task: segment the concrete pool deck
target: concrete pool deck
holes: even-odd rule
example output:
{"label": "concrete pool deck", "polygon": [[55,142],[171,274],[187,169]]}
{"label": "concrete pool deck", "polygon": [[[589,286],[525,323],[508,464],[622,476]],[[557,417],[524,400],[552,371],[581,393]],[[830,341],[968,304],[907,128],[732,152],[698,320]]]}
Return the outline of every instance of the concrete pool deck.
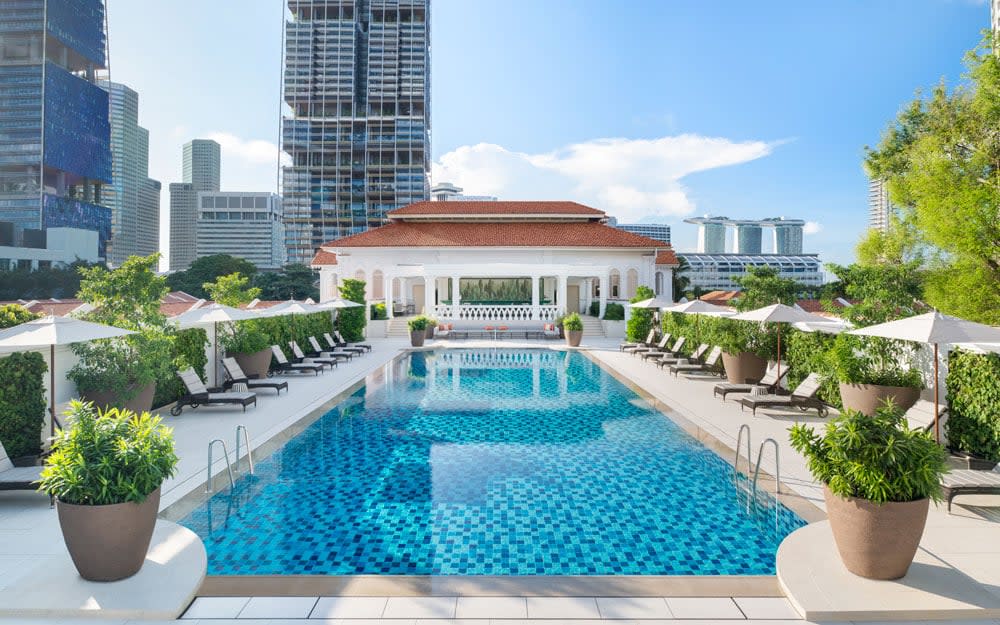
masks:
{"label": "concrete pool deck", "polygon": [[[232,453],[236,424],[246,424],[251,437],[251,447],[265,449],[287,438],[295,425],[311,414],[333,404],[334,399],[398,355],[409,343],[403,340],[376,339],[372,353],[317,377],[288,375],[290,393],[260,392],[259,407],[243,412],[224,408],[202,408],[164,419],[175,431],[180,462],[177,476],[165,484],[161,510],[173,506],[169,518],[181,517],[185,496],[195,496],[204,486],[207,442],[216,437],[226,441]],[[724,457],[730,460],[737,430],[742,423],[751,424],[754,456],[761,440],[773,436],[781,449],[781,482],[813,511],[809,520],[821,519],[823,503],[820,488],[810,477],[803,460],[788,447],[786,431],[795,421],[824,421],[808,414],[761,410],[755,419],[732,401],[724,403],[712,397],[711,386],[717,378],[694,379],[674,378],[661,369],[617,351],[618,340],[594,339],[583,344],[590,356],[633,384],[667,411],[696,426],[710,437]],[[956,499],[955,514],[950,517],[933,506],[921,549],[970,586],[985,604],[1000,597],[1000,510],[1000,498],[979,496]],[[26,564],[64,547],[46,497],[31,493],[4,493],[0,495],[0,593],[23,575]],[[958,619],[981,618],[992,625],[1000,625],[989,612],[955,612],[914,611],[875,615],[841,602],[854,596],[850,579],[812,578],[824,592],[823,598],[836,597],[841,619],[864,620],[867,613],[878,619]],[[629,595],[622,589],[617,598],[652,609],[643,616],[626,618],[675,620],[736,618],[763,619],[788,618],[743,611],[739,617],[726,617],[708,610],[662,612],[661,607],[643,599],[661,599],[670,605],[670,599],[702,593],[679,586],[676,591],[654,595],[654,589]],[[555,341],[431,341],[427,347],[494,348],[540,347],[561,348],[563,344]],[[599,609],[578,612],[579,618],[606,619],[619,612],[600,610],[600,598],[609,596],[588,584],[587,592],[564,588],[563,596],[594,600]],[[447,600],[458,595],[446,585],[407,592],[355,592],[377,596],[432,596]],[[776,578],[771,578],[766,593],[755,587],[731,590],[737,604],[745,597],[764,598],[778,594]],[[249,600],[244,593],[244,602],[234,615],[194,620],[207,623],[238,622],[252,624],[254,611],[242,613]],[[573,611],[561,614],[537,609],[519,619],[573,618]],[[860,593],[867,597],[892,596],[896,584],[905,584],[907,578],[898,582],[878,582],[884,590]],[[42,623],[47,621],[3,618],[15,616],[0,602],[0,623]],[[223,484],[225,465],[218,452],[212,465],[216,483]],[[211,577],[202,588],[215,596],[230,591]],[[122,613],[107,622],[120,625],[132,619],[152,617],[139,611],[131,615]],[[310,614],[323,593],[301,586],[300,599],[314,599]],[[814,608],[797,602],[797,589],[788,589],[800,614],[821,613]],[[931,581],[922,592],[948,600]],[[267,619],[301,619],[298,613],[268,614]],[[772,474],[775,465],[767,452],[762,468]],[[272,593],[256,593],[262,605]],[[481,595],[503,594],[499,588],[489,592],[479,589]],[[729,596],[716,593],[712,599],[730,601]],[[93,594],[107,590],[111,585],[98,585]],[[154,585],[143,590],[155,595],[160,589]],[[414,622],[410,619],[384,621],[393,623]],[[143,589],[128,592],[133,600]],[[826,619],[834,620],[837,615],[823,613]],[[381,612],[377,618],[399,615]],[[681,601],[674,604],[710,605]],[[175,613],[179,614],[188,606],[185,602]],[[284,621],[256,620],[258,624]],[[56,586],[47,595],[61,592]],[[518,596],[537,594],[517,591]],[[456,611],[449,618],[459,617],[455,598]],[[816,558],[811,552],[800,557]],[[95,623],[93,610],[87,615]]]}

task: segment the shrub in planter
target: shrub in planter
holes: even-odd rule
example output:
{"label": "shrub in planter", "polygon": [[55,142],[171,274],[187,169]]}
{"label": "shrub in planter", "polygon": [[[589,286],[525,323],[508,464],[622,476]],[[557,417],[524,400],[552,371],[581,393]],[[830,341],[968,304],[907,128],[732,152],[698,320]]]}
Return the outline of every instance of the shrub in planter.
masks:
{"label": "shrub in planter", "polygon": [[171,431],[161,425],[159,417],[114,409],[100,411],[89,403],[73,402],[70,409],[69,428],[58,432],[41,477],[39,489],[57,499],[59,521],[69,552],[77,569],[85,579],[96,581],[114,581],[134,575],[142,566],[155,524],[161,483],[173,475],[178,461]]}
{"label": "shrub in planter", "polygon": [[[638,342],[645,339],[653,325],[654,309],[633,308],[627,324],[626,340],[633,342]],[[637,290],[636,296],[630,301],[634,303],[655,297],[655,293],[649,288],[641,285]]]}
{"label": "shrub in planter", "polygon": [[427,330],[430,326],[430,320],[426,316],[420,315],[408,320],[408,327],[410,332],[411,342],[411,346],[416,347],[422,346],[426,337]]}
{"label": "shrub in planter", "polygon": [[[201,328],[191,328],[177,331],[174,335],[174,340],[172,348],[172,368],[178,372],[190,367],[194,368],[201,378],[205,380],[205,372],[208,361],[205,349],[209,343],[207,330]],[[169,376],[165,379],[161,379],[157,381],[153,404],[155,408],[172,403],[186,393],[185,384],[176,376]],[[222,336],[220,332],[220,341]]]}
{"label": "shrub in planter", "polygon": [[47,404],[47,399],[43,380],[48,368],[42,355],[37,352],[16,352],[0,359],[0,439],[10,458],[14,459],[27,456],[36,456],[40,453],[41,435]]}
{"label": "shrub in planter", "polygon": [[875,337],[863,337],[841,334],[836,337],[829,353],[833,369],[840,384],[840,393],[844,408],[859,410],[867,414],[873,414],[884,399],[889,398],[899,407],[907,409],[918,399],[923,383],[921,372],[903,365],[913,358],[914,348],[902,342]]}
{"label": "shrub in planter", "polygon": [[789,368],[786,379],[788,388],[794,388],[813,372],[820,374],[823,380],[818,396],[823,402],[842,410],[842,404],[838,380],[829,354],[837,335],[820,332],[805,332],[789,328],[783,339],[783,361]]}
{"label": "shrub in planter", "polygon": [[357,342],[363,340],[365,327],[367,322],[365,310],[365,281],[353,279],[344,279],[339,288],[340,294],[343,299],[362,304],[362,306],[340,310],[337,317],[336,326],[346,341],[351,342]]}
{"label": "shrub in planter", "polygon": [[578,313],[572,313],[563,318],[562,325],[566,336],[567,344],[571,346],[579,346],[582,338],[583,330],[583,323]]}
{"label": "shrub in planter", "polygon": [[603,318],[604,320],[613,321],[619,321],[624,320],[625,315],[624,306],[621,304],[610,302],[606,304],[605,314]]}
{"label": "shrub in planter", "polygon": [[387,310],[384,302],[380,302],[370,305],[370,320],[384,320],[388,318],[387,314]]}
{"label": "shrub in planter", "polygon": [[914,556],[923,532],[930,500],[940,500],[940,478],[946,470],[946,453],[927,433],[909,428],[900,408],[886,402],[872,417],[850,409],[842,416],[828,423],[824,435],[817,434],[813,428],[798,423],[790,430],[791,445],[806,457],[809,469],[815,478],[824,484],[828,515],[838,549],[846,567],[854,574],[873,579],[895,579],[904,576]]}
{"label": "shrub in planter", "polygon": [[950,353],[947,380],[947,402],[950,408],[949,417],[945,424],[949,445],[955,450],[994,463],[1000,460],[1000,354],[978,354],[961,350],[955,350]]}
{"label": "shrub in planter", "polygon": [[427,325],[425,330],[425,334],[426,338],[432,338],[438,323],[438,320],[432,317],[427,317]]}

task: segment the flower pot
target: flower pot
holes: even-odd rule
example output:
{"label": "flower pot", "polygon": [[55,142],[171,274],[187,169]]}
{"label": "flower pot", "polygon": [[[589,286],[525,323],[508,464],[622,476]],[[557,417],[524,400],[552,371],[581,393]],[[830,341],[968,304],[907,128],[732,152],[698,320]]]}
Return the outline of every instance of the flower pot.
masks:
{"label": "flower pot", "polygon": [[428,325],[425,331],[425,338],[429,339],[434,337],[435,325]]}
{"label": "flower pot", "polygon": [[582,338],[583,334],[583,330],[566,330],[565,335],[566,341],[569,346],[576,347],[580,345]]}
{"label": "flower pot", "polygon": [[858,411],[869,416],[874,415],[876,410],[883,404],[886,398],[892,398],[896,406],[906,411],[919,399],[920,389],[909,387],[888,386],[865,384],[854,384],[840,383],[840,393],[844,408]]}
{"label": "flower pot", "polygon": [[155,380],[141,388],[136,395],[126,401],[122,400],[119,394],[109,391],[89,392],[80,394],[84,400],[92,402],[98,408],[103,410],[109,407],[118,407],[127,409],[139,413],[151,411],[156,388]]}
{"label": "flower pot", "polygon": [[269,370],[272,357],[272,349],[269,347],[256,352],[250,353],[235,353],[231,355],[237,362],[244,373],[251,378],[265,378]]}
{"label": "flower pot", "polygon": [[765,375],[767,365],[766,360],[751,352],[742,352],[738,354],[723,352],[722,356],[725,372],[729,382],[735,384],[755,384]]}
{"label": "flower pot", "polygon": [[426,334],[426,330],[414,330],[410,332],[411,346],[416,347],[420,347],[424,345]]}
{"label": "flower pot", "polygon": [[890,502],[878,505],[864,499],[839,497],[824,487],[827,512],[836,544],[844,565],[851,573],[868,579],[885,580],[898,579],[905,575],[914,557],[923,533],[929,507],[929,498],[910,502]]}
{"label": "flower pot", "polygon": [[107,582],[128,578],[138,572],[143,564],[155,525],[160,499],[159,487],[141,503],[127,503],[91,506],[57,502],[58,518],[65,542],[75,566],[85,580]]}

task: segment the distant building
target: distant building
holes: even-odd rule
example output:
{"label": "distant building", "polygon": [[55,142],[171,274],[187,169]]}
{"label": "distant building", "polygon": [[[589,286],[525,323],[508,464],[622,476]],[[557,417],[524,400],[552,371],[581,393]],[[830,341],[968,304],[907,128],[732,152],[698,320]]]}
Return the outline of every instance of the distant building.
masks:
{"label": "distant building", "polygon": [[[28,242],[39,244],[30,246],[13,246],[10,239],[0,235],[0,271],[19,269],[29,269],[33,270],[64,266],[80,260],[95,264],[101,260],[98,251],[99,233],[93,230],[72,228],[53,227],[42,232],[35,230],[41,237],[32,242],[30,236]],[[9,228],[0,228],[4,230],[13,230]]]}
{"label": "distant building", "polygon": [[170,269],[175,271],[186,270],[197,257],[198,192],[211,192],[220,190],[221,173],[221,149],[218,143],[212,140],[196,139],[184,145],[182,154],[184,183],[171,183],[170,188]]}
{"label": "distant building", "polygon": [[669,225],[663,224],[646,223],[624,224],[613,223],[613,226],[619,229],[643,236],[669,244],[671,243],[671,230]]}
{"label": "distant building", "polygon": [[871,178],[869,181],[869,228],[885,231],[889,228],[890,216],[894,213],[895,209],[889,198],[888,189],[883,179]]}
{"label": "distant building", "polygon": [[149,256],[159,250],[159,230],[160,182],[148,178],[149,132],[138,124],[138,93],[121,83],[101,81],[100,86],[109,93],[110,109],[112,164],[112,183],[105,187],[102,203],[112,210],[112,226],[111,243],[108,250],[108,263],[118,267],[131,255]]}
{"label": "distant building", "polygon": [[218,254],[226,254],[245,259],[261,269],[279,269],[286,264],[284,232],[280,197],[271,193],[239,192],[198,192],[197,246],[196,254],[198,258]]}
{"label": "distant building", "polygon": [[[765,253],[763,230],[771,229],[771,241],[770,252],[779,255],[797,255],[803,253],[803,229],[806,221],[796,219],[778,218],[770,218],[758,220],[745,220],[706,216],[688,219],[684,222],[699,225],[697,253],[706,254],[732,254],[757,255]],[[726,249],[727,229],[734,230],[730,249]]]}
{"label": "distant building", "polygon": [[497,196],[491,196],[481,195],[475,196],[462,194],[463,189],[447,182],[443,182],[435,185],[430,189],[431,201],[498,201]]}
{"label": "distant building", "polygon": [[991,5],[991,21],[994,45],[994,49],[997,54],[1000,54],[1000,0],[992,0]]}
{"label": "distant building", "polygon": [[737,290],[741,288],[735,280],[747,274],[750,268],[766,266],[777,269],[781,277],[792,279],[807,286],[819,286],[823,284],[822,265],[816,254],[787,255],[767,254],[724,254],[678,253],[678,257],[685,259],[691,267],[682,274],[689,279],[691,287],[698,287],[705,290],[720,290],[724,291]]}
{"label": "distant building", "polygon": [[0,2],[0,101],[2,105],[2,140],[0,144],[0,222],[12,223],[15,246],[39,243],[29,231],[41,232],[53,228],[86,229],[97,232],[96,254],[103,259],[111,234],[111,210],[102,204],[102,190],[112,179],[108,94],[95,84],[98,72],[108,68],[104,0],[19,0]]}

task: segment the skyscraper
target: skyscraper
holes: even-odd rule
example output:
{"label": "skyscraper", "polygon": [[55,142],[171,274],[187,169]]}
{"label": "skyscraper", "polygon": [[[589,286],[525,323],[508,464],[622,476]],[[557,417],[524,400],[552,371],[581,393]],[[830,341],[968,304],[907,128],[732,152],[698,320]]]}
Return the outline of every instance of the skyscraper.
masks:
{"label": "skyscraper", "polygon": [[184,145],[182,153],[184,182],[170,184],[170,257],[169,266],[171,270],[186,270],[197,257],[198,192],[219,191],[221,176],[221,146],[213,140],[196,139]]}
{"label": "skyscraper", "polygon": [[104,189],[103,204],[112,210],[112,234],[108,254],[108,262],[114,266],[120,266],[130,255],[148,256],[159,249],[159,200],[160,183],[148,178],[149,132],[138,124],[138,94],[126,85],[102,80],[99,85],[109,93],[110,108],[112,161],[112,182]]}
{"label": "skyscraper", "polygon": [[[23,244],[26,231],[36,231],[58,226],[98,231],[99,256],[103,255],[111,233],[111,210],[101,205],[102,185],[112,182],[108,94],[96,85],[98,71],[107,68],[104,0],[11,0],[0,3],[0,98],[2,102],[3,140],[0,144],[0,222],[12,222],[15,242]],[[27,237],[36,241],[42,234],[29,232]]]}
{"label": "skyscraper", "polygon": [[285,25],[284,101],[291,112],[282,120],[282,149],[290,156],[291,164],[283,169],[283,201],[289,262],[307,263],[321,243],[382,224],[388,210],[429,197],[430,131],[430,57],[429,0],[287,0],[291,18]]}
{"label": "skyscraper", "polygon": [[869,227],[880,230],[884,232],[888,229],[890,221],[890,215],[894,212],[894,208],[889,198],[888,189],[883,179],[873,178],[869,178]]}
{"label": "skyscraper", "polygon": [[1000,55],[1000,0],[991,0],[991,24],[993,35],[993,44],[995,53]]}

